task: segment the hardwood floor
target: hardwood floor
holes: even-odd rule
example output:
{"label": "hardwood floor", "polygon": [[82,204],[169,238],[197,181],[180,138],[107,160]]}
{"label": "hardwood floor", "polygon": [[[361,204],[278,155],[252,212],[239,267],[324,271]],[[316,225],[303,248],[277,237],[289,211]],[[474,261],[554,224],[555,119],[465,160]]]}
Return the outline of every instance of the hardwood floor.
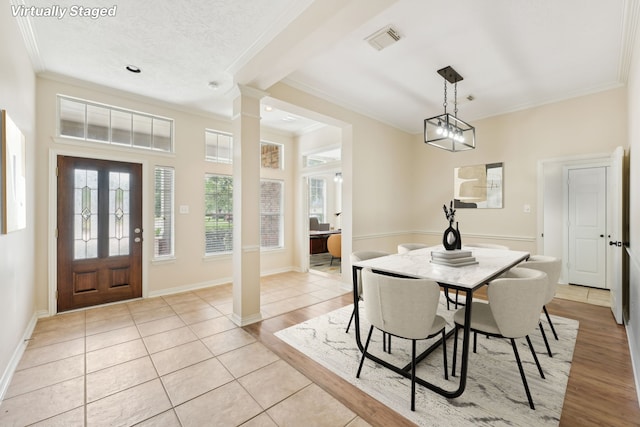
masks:
{"label": "hardwood floor", "polygon": [[[637,399],[627,338],[624,327],[616,324],[609,308],[566,300],[556,299],[547,306],[549,313],[578,320],[580,324],[560,422],[560,426],[640,426],[640,409]],[[352,303],[350,293],[328,301],[287,313],[244,328],[282,358],[348,407],[373,426],[412,426],[412,423],[278,339],[273,334],[277,331]]]}

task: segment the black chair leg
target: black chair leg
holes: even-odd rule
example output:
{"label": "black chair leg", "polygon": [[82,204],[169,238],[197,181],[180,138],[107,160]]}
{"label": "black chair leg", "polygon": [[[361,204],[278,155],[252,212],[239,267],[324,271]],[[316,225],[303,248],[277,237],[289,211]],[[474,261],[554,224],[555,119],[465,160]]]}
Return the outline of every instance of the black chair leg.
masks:
{"label": "black chair leg", "polygon": [[459,327],[456,324],[454,327],[454,338],[453,355],[452,368],[451,377],[455,377],[456,364],[457,356],[457,352],[458,332]]}
{"label": "black chair leg", "polygon": [[371,325],[368,335],[364,348],[359,366],[357,373],[356,378],[359,378],[363,364],[365,358],[372,334],[374,327],[372,326]]}
{"label": "black chair leg", "polygon": [[412,364],[411,383],[411,394],[412,392],[411,401],[411,411],[415,411],[415,383],[416,373],[415,375],[416,366],[415,368],[416,362],[416,340],[412,340],[412,359],[411,366]]}
{"label": "black chair leg", "polygon": [[543,326],[541,322],[539,322],[539,328],[541,332],[549,357],[553,357],[545,332]]}
{"label": "black chair leg", "polygon": [[553,333],[555,339],[558,340],[558,336],[556,332],[554,327],[547,310],[545,305],[544,307],[543,305],[543,309],[546,316],[549,324]]}
{"label": "black chair leg", "polygon": [[526,338],[531,352],[536,364],[540,374],[543,379],[545,379],[545,377],[542,369],[535,351],[533,347],[529,336],[527,334]]}
{"label": "black chair leg", "polygon": [[448,380],[447,359],[446,340],[446,335],[445,330],[443,327],[442,334],[442,339],[444,368],[444,374],[445,380]]}
{"label": "black chair leg", "polygon": [[355,316],[355,312],[356,308],[354,305],[354,309],[352,313],[345,332],[348,333],[352,322]]}
{"label": "black chair leg", "polygon": [[474,336],[473,349],[473,353],[477,353],[477,332],[474,332]]}
{"label": "black chair leg", "polygon": [[535,408],[530,392],[526,379],[526,377],[522,365],[517,348],[515,341],[513,338],[510,339],[516,360],[520,373],[528,400],[531,409],[535,410]]}

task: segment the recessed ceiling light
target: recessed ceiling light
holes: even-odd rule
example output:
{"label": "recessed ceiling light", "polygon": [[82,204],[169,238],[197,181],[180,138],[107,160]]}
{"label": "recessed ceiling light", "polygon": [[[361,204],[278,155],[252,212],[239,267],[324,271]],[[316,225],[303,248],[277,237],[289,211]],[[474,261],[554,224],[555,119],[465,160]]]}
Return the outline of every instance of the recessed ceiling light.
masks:
{"label": "recessed ceiling light", "polygon": [[273,107],[269,105],[265,105],[264,110],[265,108],[265,111],[269,112],[273,110]]}
{"label": "recessed ceiling light", "polygon": [[141,73],[141,69],[138,67],[134,65],[128,65],[124,68],[129,71],[133,73]]}
{"label": "recessed ceiling light", "polygon": [[286,122],[292,122],[297,120],[297,117],[290,115],[288,115],[282,118],[282,120]]}

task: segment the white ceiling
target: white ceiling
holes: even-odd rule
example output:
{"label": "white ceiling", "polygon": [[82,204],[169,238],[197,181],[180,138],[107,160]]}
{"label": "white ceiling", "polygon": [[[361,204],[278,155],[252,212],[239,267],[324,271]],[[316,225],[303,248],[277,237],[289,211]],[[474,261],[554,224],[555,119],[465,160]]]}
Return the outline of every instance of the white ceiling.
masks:
{"label": "white ceiling", "polygon": [[[133,1],[93,0],[89,6],[117,7],[115,17],[87,18],[70,16],[71,8],[63,19],[25,16],[17,18],[37,72],[66,76],[230,118],[236,82],[267,91],[271,84],[281,81],[412,133],[421,133],[423,119],[442,113],[444,81],[435,71],[450,64],[465,78],[458,85],[459,116],[468,121],[625,85],[639,4],[633,0],[315,0],[137,0]],[[296,134],[317,127],[315,120],[276,108],[263,112],[263,124]],[[374,50],[363,38],[390,24],[401,34],[401,40],[381,51]],[[10,0],[14,12],[20,5],[44,7],[78,5],[77,0]],[[126,65],[136,65],[143,71],[136,75],[125,70]],[[217,90],[210,89],[209,82],[217,82]],[[449,87],[450,113],[453,92]]]}

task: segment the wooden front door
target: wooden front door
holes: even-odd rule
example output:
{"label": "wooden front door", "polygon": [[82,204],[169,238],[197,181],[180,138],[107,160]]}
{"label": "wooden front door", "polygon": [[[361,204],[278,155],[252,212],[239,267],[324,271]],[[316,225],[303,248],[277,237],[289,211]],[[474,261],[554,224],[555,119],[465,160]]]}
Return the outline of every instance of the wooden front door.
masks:
{"label": "wooden front door", "polygon": [[58,312],[139,297],[142,297],[142,169],[140,164],[117,162],[62,156],[58,156],[57,255],[57,306]]}

